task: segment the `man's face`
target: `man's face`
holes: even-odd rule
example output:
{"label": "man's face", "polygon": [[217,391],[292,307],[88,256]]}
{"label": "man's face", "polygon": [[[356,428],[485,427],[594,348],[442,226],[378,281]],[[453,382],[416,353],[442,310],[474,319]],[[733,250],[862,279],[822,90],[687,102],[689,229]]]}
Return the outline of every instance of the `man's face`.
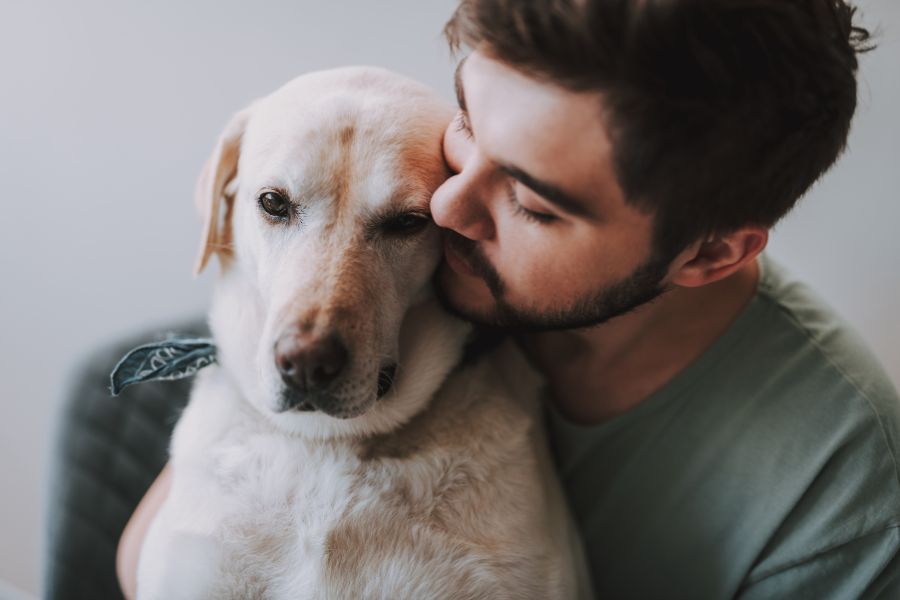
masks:
{"label": "man's face", "polygon": [[460,111],[444,135],[444,154],[453,175],[434,193],[430,208],[436,223],[444,229],[445,259],[438,272],[438,287],[447,305],[456,312],[478,322],[528,330],[571,328],[600,323],[643,304],[661,294],[669,261],[652,260],[652,217],[627,204],[614,176],[611,148],[601,117],[602,99],[598,93],[576,93],[529,77],[478,51],[472,53],[456,73]]}

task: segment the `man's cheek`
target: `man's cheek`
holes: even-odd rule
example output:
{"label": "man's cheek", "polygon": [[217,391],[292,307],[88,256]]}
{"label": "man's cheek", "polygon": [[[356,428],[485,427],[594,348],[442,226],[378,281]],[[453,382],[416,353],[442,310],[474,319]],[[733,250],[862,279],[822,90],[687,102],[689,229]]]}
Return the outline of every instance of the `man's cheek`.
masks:
{"label": "man's cheek", "polygon": [[555,261],[548,261],[543,253],[535,250],[539,247],[535,245],[532,249],[524,248],[513,254],[514,258],[499,265],[501,278],[503,278],[511,292],[519,296],[533,299],[548,295],[552,297],[562,292],[561,288],[565,282],[558,277],[558,266]]}

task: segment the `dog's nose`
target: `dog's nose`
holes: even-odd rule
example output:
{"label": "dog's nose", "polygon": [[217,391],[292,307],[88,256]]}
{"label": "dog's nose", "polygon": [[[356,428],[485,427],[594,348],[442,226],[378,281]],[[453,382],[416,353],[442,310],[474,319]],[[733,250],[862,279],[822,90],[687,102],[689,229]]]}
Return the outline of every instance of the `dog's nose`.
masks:
{"label": "dog's nose", "polygon": [[283,380],[290,386],[303,392],[320,390],[336,379],[344,369],[348,361],[348,352],[346,348],[336,336],[315,337],[292,331],[280,335],[275,344],[275,361]]}

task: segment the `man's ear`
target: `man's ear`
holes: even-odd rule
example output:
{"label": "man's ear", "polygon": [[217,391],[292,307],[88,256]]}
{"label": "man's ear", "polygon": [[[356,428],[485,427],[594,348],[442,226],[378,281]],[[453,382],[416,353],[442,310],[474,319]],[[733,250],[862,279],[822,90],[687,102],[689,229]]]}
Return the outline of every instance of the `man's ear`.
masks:
{"label": "man's ear", "polygon": [[751,261],[765,248],[768,240],[768,229],[761,226],[746,226],[726,234],[715,235],[704,241],[693,244],[683,252],[675,261],[676,269],[672,274],[671,283],[684,287],[699,287],[725,278],[734,273]]}
{"label": "man's ear", "polygon": [[[195,186],[195,203],[204,223],[200,246],[194,269],[195,276],[202,272],[213,253],[217,253],[223,266],[232,255],[231,240],[231,212],[234,198],[238,163],[242,138],[253,107],[252,105],[232,116],[218,140],[211,155],[205,164]],[[224,205],[224,216],[219,209]]]}

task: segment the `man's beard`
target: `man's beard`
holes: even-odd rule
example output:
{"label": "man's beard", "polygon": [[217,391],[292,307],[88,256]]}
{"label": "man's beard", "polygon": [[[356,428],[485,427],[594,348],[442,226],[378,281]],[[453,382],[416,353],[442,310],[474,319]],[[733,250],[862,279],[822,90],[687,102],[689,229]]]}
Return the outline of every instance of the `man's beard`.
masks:
{"label": "man's beard", "polygon": [[445,308],[453,314],[482,325],[520,332],[532,332],[590,327],[598,325],[630,312],[654,300],[670,289],[663,283],[672,260],[664,257],[653,257],[637,268],[628,276],[604,288],[583,296],[567,306],[544,311],[513,306],[504,299],[505,284],[476,243],[450,230],[443,230],[445,240],[467,263],[479,278],[485,282],[495,302],[492,313],[488,314],[469,312],[451,303],[449,295],[437,281],[436,287],[438,296]]}

